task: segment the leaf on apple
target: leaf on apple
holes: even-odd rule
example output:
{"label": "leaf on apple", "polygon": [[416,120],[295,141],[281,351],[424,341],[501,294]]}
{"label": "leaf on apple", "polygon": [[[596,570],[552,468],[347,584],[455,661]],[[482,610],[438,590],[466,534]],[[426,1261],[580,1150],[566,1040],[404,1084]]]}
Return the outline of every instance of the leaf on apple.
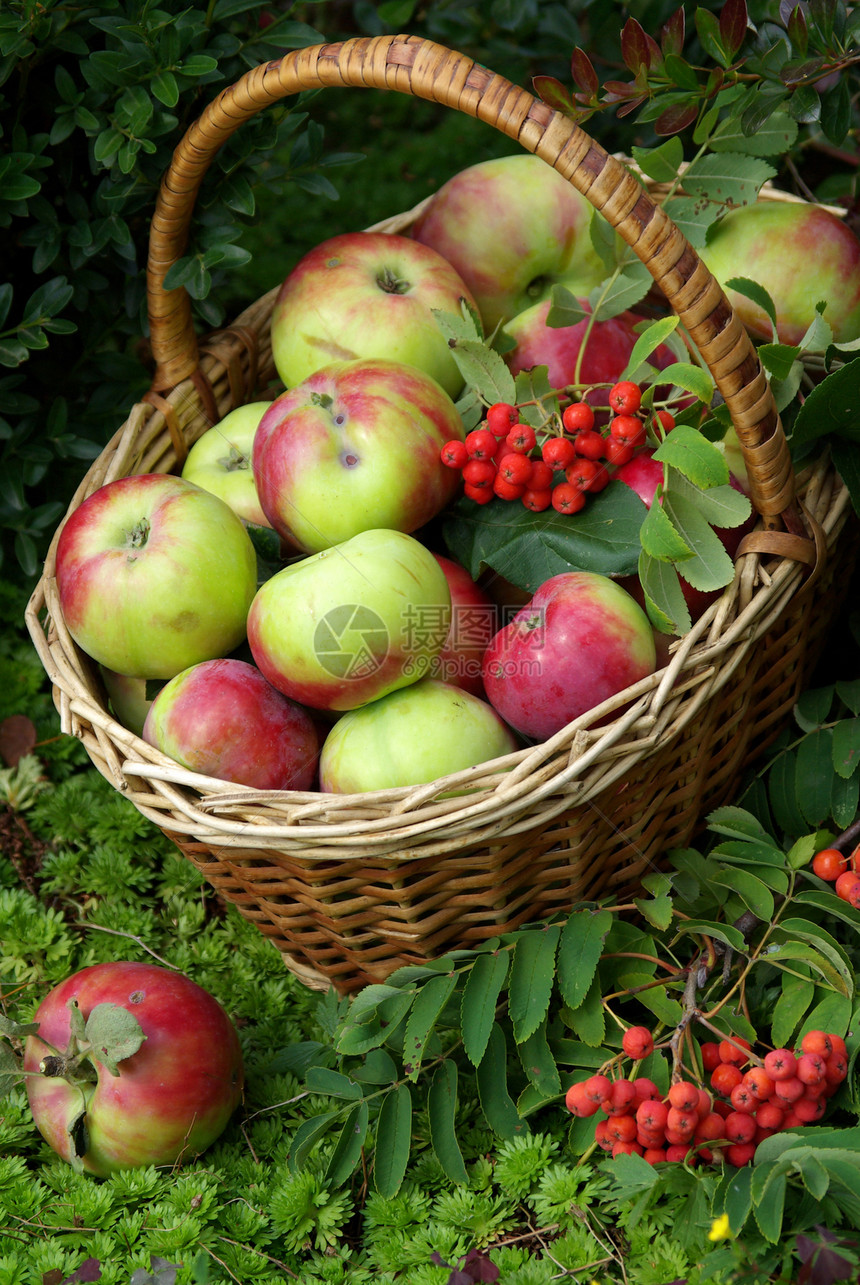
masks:
{"label": "leaf on apple", "polygon": [[587,317],[588,313],[579,300],[567,287],[556,283],[552,288],[550,295],[550,305],[546,320],[547,325],[554,328],[562,328],[576,325]]}
{"label": "leaf on apple", "polygon": [[640,260],[636,259],[625,264],[623,268],[606,282],[592,290],[589,295],[589,302],[596,321],[605,321],[633,307],[645,297],[653,284],[653,278],[648,268]]}
{"label": "leaf on apple", "polygon": [[729,483],[729,469],[723,453],[718,446],[706,439],[693,427],[680,423],[664,440],[654,453],[654,458],[660,462],[671,466],[688,479],[697,487],[704,490],[716,486]]}
{"label": "leaf on apple", "polygon": [[701,512],[698,504],[687,496],[674,493],[669,488],[663,498],[663,506],[668,517],[686,545],[692,550],[692,554],[679,561],[677,569],[682,577],[693,587],[704,592],[710,592],[725,587],[732,579],[734,572],[734,564],[722,542]]}
{"label": "leaf on apple", "polygon": [[647,509],[638,496],[626,485],[612,483],[574,518],[548,510],[540,515],[498,499],[482,507],[463,497],[447,514],[442,533],[451,556],[467,567],[474,579],[487,567],[531,594],[547,579],[564,571],[579,570],[614,576],[632,575],[636,571],[639,548],[639,532]]}
{"label": "leaf on apple", "polygon": [[103,1002],[93,1008],[86,1022],[85,1034],[92,1052],[113,1076],[119,1076],[118,1063],[134,1054],[142,1045],[146,1037],[134,1015],[121,1005]]}
{"label": "leaf on apple", "polygon": [[500,354],[484,343],[482,337],[475,335],[474,321],[468,316],[461,317],[439,310],[433,310],[436,321],[446,338],[452,355],[465,382],[481,399],[488,406],[498,402],[515,403],[515,389],[514,378]]}

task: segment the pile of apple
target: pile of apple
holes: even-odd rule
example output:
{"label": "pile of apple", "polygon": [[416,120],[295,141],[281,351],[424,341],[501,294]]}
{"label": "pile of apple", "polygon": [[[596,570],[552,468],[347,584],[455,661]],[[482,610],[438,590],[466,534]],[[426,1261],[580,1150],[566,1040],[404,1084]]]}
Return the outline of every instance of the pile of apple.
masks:
{"label": "pile of apple", "polygon": [[[431,523],[465,489],[461,472],[443,457],[468,441],[456,403],[464,382],[435,314],[473,310],[489,335],[502,325],[512,342],[503,356],[513,372],[543,364],[558,390],[577,384],[579,415],[604,402],[626,366],[636,338],[632,313],[593,325],[547,326],[550,288],[559,281],[582,301],[606,273],[590,235],[591,207],[556,171],[537,158],[525,155],[477,164],[455,176],[432,198],[408,236],[356,231],[329,238],[299,260],[279,291],[272,318],[272,354],[284,393],[237,409],[197,439],[179,475],[138,474],[103,485],[69,516],[57,544],[56,575],[64,621],[75,642],[99,665],[115,717],[187,770],[255,788],[357,792],[423,784],[510,754],[525,742],[549,739],[575,718],[653,672],[658,656],[653,629],[628,584],[574,570],[550,578],[508,618],[483,588],[432,544]],[[835,217],[830,231],[815,223],[816,267],[823,237],[834,250],[828,310],[844,317],[844,335],[860,327],[860,246]],[[638,437],[609,465],[651,505],[662,474]],[[817,270],[811,301],[801,299],[798,273],[781,293],[775,280],[764,281],[790,325],[826,291]],[[278,568],[260,578],[254,537],[264,531],[279,544]],[[804,245],[807,206],[785,206],[796,224],[779,235]],[[743,275],[743,255],[732,230],[731,272]]]}

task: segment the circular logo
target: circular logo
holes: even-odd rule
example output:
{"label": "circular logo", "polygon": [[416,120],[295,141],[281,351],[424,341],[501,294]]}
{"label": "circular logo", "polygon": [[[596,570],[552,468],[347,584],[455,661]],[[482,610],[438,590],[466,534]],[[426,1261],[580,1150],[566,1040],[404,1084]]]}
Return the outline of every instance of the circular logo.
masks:
{"label": "circular logo", "polygon": [[321,666],[335,677],[351,680],[368,678],[380,668],[387,656],[389,644],[389,634],[384,622],[371,608],[355,604],[347,604],[330,610],[319,622],[314,633],[314,653]]}

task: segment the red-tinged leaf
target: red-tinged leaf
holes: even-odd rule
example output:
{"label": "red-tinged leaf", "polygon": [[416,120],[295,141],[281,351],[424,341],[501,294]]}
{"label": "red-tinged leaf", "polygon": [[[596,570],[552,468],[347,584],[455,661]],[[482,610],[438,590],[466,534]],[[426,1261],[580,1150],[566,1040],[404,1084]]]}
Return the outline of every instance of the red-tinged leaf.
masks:
{"label": "red-tinged leaf", "polygon": [[685,10],[682,5],[671,15],[661,29],[660,36],[661,49],[664,57],[670,54],[681,56],[685,40]]}
{"label": "red-tinged leaf", "polygon": [[698,106],[695,101],[684,104],[677,104],[670,107],[663,112],[654,123],[654,130],[657,135],[664,136],[676,134],[687,128],[696,121],[698,114]]}
{"label": "red-tinged leaf", "polygon": [[576,109],[572,101],[570,92],[557,78],[547,75],[537,75],[533,79],[534,92],[540,100],[553,109],[564,113]]}
{"label": "red-tinged leaf", "polygon": [[635,18],[629,17],[621,32],[621,51],[625,64],[635,74],[643,67],[647,69],[661,64],[662,56],[659,46]]}
{"label": "red-tinged leaf", "polygon": [[573,52],[571,59],[571,75],[575,84],[592,97],[596,96],[599,90],[599,80],[592,63],[586,52],[577,46]]}
{"label": "red-tinged leaf", "polygon": [[727,0],[719,16],[719,27],[721,42],[732,60],[745,41],[748,25],[748,16],[746,0]]}
{"label": "red-tinged leaf", "polygon": [[647,96],[640,96],[618,108],[615,114],[619,117],[625,117],[631,114],[648,101]]}
{"label": "red-tinged leaf", "polygon": [[611,80],[604,83],[604,87],[605,97],[610,101],[621,101],[632,98],[637,98],[641,97],[641,90],[636,84]]}
{"label": "red-tinged leaf", "polygon": [[21,714],[15,714],[4,719],[0,725],[0,757],[8,767],[15,767],[21,758],[32,752],[37,740],[36,728],[28,716]]}
{"label": "red-tinged leaf", "polygon": [[787,22],[787,33],[792,44],[801,55],[805,55],[808,47],[809,33],[805,15],[800,5],[795,5],[792,9]]}

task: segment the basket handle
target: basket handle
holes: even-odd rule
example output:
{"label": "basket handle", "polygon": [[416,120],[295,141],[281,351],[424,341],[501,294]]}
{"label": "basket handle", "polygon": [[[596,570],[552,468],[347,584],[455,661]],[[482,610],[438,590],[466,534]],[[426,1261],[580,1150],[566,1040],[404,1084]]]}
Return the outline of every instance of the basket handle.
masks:
{"label": "basket handle", "polygon": [[[756,350],[723,291],[682,233],[627,168],[568,118],[465,55],[420,37],[398,35],[350,40],[305,48],[253,69],[218,95],[181,139],[163,181],[151,223],[147,281],[151,342],[156,364],[152,393],[159,394],[198,374],[199,357],[189,298],[184,288],[164,290],[164,277],[186,248],[195,199],[205,173],[220,146],[246,120],[278,100],[305,90],[333,86],[391,89],[451,107],[490,124],[553,166],[594,206],[643,261],[695,343],[729,409],[747,465],[753,505],[776,538],[772,550],[808,561],[811,545],[795,499],[793,468],[779,416]],[[793,538],[779,540],[781,530]]]}

